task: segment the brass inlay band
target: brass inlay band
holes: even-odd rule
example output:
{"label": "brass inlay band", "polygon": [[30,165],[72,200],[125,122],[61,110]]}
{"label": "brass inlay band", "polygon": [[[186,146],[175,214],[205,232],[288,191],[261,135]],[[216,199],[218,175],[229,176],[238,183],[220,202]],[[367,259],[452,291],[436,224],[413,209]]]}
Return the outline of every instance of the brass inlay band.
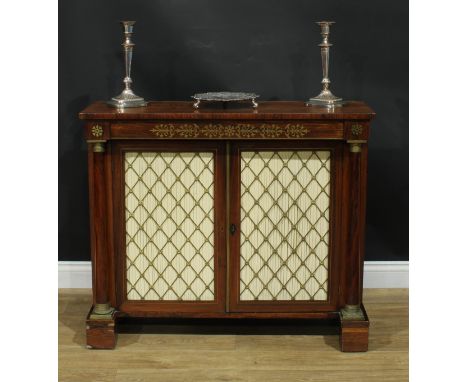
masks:
{"label": "brass inlay band", "polygon": [[181,138],[301,138],[306,136],[311,131],[309,127],[299,124],[288,124],[284,125],[270,124],[253,125],[251,124],[236,124],[232,125],[212,124],[201,125],[194,123],[188,124],[157,124],[149,131],[155,136],[159,138],[172,138],[176,137]]}

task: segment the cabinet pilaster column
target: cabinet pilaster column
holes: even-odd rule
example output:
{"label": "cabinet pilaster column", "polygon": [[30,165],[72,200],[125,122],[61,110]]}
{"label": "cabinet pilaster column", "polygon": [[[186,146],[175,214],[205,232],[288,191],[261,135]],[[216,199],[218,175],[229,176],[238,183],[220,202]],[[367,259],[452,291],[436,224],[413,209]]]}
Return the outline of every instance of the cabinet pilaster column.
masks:
{"label": "cabinet pilaster column", "polygon": [[344,188],[347,210],[344,216],[343,224],[348,226],[345,242],[345,257],[343,265],[345,269],[345,281],[344,305],[340,311],[340,344],[341,350],[347,352],[368,351],[368,344],[369,322],[362,304],[362,282],[365,242],[364,238],[367,171],[367,148],[366,141],[348,141],[348,149],[345,155],[345,177]]}
{"label": "cabinet pilaster column", "polygon": [[90,187],[91,221],[91,237],[93,256],[93,270],[95,298],[95,303],[90,319],[110,319],[114,311],[110,304],[108,285],[109,269],[108,262],[107,239],[106,202],[105,163],[105,149],[106,145],[105,141],[88,141],[90,144],[90,150],[92,150],[92,164],[91,168],[92,178],[92,187]]}
{"label": "cabinet pilaster column", "polygon": [[365,220],[366,187],[367,179],[367,146],[365,141],[349,141],[348,145],[346,165],[347,180],[345,188],[349,198],[348,209],[348,221],[343,223],[348,225],[348,231],[345,267],[345,279],[346,285],[344,301],[345,305],[341,311],[343,318],[356,319],[364,319],[364,315],[361,309],[362,297],[362,282],[365,242],[364,238]]}

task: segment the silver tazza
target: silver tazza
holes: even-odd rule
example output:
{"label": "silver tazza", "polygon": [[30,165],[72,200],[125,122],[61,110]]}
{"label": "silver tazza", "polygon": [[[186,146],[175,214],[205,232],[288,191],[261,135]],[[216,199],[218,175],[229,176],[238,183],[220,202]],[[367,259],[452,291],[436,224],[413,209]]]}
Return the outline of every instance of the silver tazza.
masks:
{"label": "silver tazza", "polygon": [[122,45],[124,47],[125,61],[125,72],[126,76],[123,80],[125,87],[121,94],[111,99],[108,103],[110,105],[119,108],[139,107],[146,106],[147,102],[141,97],[134,94],[131,88],[132,80],[130,75],[131,71],[132,56],[134,44],[131,40],[131,38],[135,21],[121,21],[124,31],[125,39]]}
{"label": "silver tazza", "polygon": [[199,106],[202,101],[211,102],[231,102],[250,101],[254,108],[258,107],[258,103],[254,100],[260,96],[254,93],[234,92],[223,91],[221,92],[217,92],[199,93],[191,96],[197,101],[193,104],[194,108],[199,108]]}

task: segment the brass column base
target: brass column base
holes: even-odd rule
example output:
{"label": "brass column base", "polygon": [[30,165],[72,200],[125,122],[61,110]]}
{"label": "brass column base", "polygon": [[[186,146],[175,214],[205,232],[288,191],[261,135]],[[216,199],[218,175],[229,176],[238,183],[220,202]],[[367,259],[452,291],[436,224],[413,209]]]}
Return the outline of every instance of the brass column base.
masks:
{"label": "brass column base", "polygon": [[111,307],[109,303],[106,303],[102,304],[96,304],[93,309],[89,317],[89,319],[94,320],[94,319],[99,320],[111,320],[115,311],[116,310],[112,307]]}
{"label": "brass column base", "polygon": [[344,308],[340,310],[341,319],[344,320],[365,320],[365,317],[359,305],[345,305],[345,307]]}

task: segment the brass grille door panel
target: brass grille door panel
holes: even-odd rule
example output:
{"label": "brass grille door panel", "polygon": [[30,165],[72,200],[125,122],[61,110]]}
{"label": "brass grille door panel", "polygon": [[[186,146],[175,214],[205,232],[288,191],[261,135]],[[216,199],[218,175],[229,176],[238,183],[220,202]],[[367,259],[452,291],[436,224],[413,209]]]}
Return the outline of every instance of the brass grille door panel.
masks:
{"label": "brass grille door panel", "polygon": [[331,235],[334,219],[333,180],[335,146],[319,145],[313,148],[306,142],[298,142],[286,147],[267,143],[254,145],[242,144],[234,148],[232,166],[236,173],[231,187],[233,198],[237,199],[238,210],[231,213],[231,218],[238,226],[238,231],[231,235],[231,287],[233,291],[229,299],[233,311],[286,311],[290,309],[297,311],[313,309],[323,310],[332,309],[336,303],[337,277],[332,271],[333,248]]}
{"label": "brass grille door panel", "polygon": [[211,152],[134,152],[130,151],[123,154],[124,172],[125,234],[126,248],[126,300],[151,301],[167,302],[171,301],[188,302],[198,301],[209,302],[215,301],[215,198],[214,194],[215,178],[215,154]]}
{"label": "brass grille door panel", "polygon": [[326,151],[265,151],[261,152],[241,152],[241,231],[240,300],[327,300],[327,295],[330,174],[330,153]]}

